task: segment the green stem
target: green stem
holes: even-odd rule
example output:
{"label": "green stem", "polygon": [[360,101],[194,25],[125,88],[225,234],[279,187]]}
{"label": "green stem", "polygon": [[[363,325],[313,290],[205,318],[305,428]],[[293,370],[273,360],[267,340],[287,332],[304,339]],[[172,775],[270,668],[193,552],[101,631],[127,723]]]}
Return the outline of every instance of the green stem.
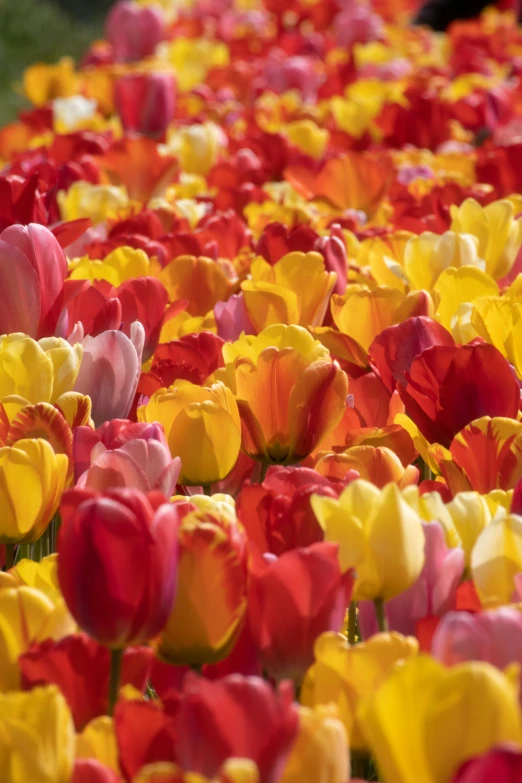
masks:
{"label": "green stem", "polygon": [[421,459],[422,464],[421,469],[421,479],[424,480],[428,480],[426,481],[432,480],[432,473],[430,468],[428,464],[422,460]]}
{"label": "green stem", "polygon": [[261,468],[259,480],[259,483],[262,484],[266,477],[267,471],[269,466],[269,462],[265,461],[261,463]]}
{"label": "green stem", "polygon": [[203,484],[202,486],[203,494],[211,497],[212,495],[211,484]]}
{"label": "green stem", "polygon": [[14,565],[15,561],[15,545],[5,545],[6,555],[6,561],[5,570],[7,571],[11,569]]}
{"label": "green stem", "polygon": [[389,629],[384,606],[384,602],[382,598],[374,598],[374,604],[377,621],[379,632],[385,632],[389,631]]}
{"label": "green stem", "polygon": [[114,708],[118,698],[121,674],[123,653],[124,649],[114,649],[110,651],[111,658],[110,663],[109,699],[108,697],[108,715],[113,716]]}
{"label": "green stem", "polygon": [[356,641],[356,635],[357,613],[357,606],[356,601],[352,600],[349,605],[348,614],[348,641],[350,645],[354,645]]}

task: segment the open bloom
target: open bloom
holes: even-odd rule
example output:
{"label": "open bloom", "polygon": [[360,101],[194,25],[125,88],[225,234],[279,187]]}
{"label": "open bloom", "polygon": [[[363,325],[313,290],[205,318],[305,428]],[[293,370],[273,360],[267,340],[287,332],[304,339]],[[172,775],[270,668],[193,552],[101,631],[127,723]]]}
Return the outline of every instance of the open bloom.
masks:
{"label": "open bloom", "polygon": [[177,524],[175,512],[160,493],[144,494],[135,490],[118,490],[99,496],[93,491],[74,489],[65,494],[61,507],[63,522],[58,545],[58,571],[60,586],[67,605],[80,627],[101,643],[113,648],[149,641],[160,632],[167,620],[175,596],[177,565]]}
{"label": "open bloom", "polygon": [[298,326],[284,326],[279,324],[267,328],[256,337],[243,336],[236,343],[223,345],[223,354],[231,380],[231,386],[236,397],[242,425],[242,448],[247,454],[260,461],[289,464],[301,461],[310,454],[339,422],[344,412],[348,383],[346,375],[331,358],[327,350],[304,329]]}

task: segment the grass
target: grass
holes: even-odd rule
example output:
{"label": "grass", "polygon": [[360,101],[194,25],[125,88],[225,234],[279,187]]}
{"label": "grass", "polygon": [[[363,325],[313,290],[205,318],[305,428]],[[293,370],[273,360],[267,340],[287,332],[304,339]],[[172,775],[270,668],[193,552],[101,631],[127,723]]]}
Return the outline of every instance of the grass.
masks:
{"label": "grass", "polygon": [[21,109],[27,108],[27,101],[14,86],[20,81],[25,68],[35,62],[54,62],[62,56],[69,55],[79,60],[92,41],[101,36],[103,28],[103,21],[100,17],[87,21],[73,19],[50,0],[0,0],[0,126],[12,121]]}

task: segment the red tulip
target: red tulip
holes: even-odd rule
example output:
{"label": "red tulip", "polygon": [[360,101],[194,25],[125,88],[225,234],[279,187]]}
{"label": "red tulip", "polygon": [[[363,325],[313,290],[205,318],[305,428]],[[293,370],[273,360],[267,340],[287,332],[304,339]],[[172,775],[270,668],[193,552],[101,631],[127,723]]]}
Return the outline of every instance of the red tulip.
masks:
{"label": "red tulip", "polygon": [[519,783],[522,778],[522,751],[516,747],[503,746],[494,748],[484,755],[468,761],[462,766],[453,779],[451,783]]}
{"label": "red tulip", "polygon": [[[23,690],[29,690],[35,687],[50,684],[56,684],[64,695],[72,712],[76,729],[79,732],[93,719],[107,712],[110,657],[107,649],[83,634],[79,634],[66,637],[56,642],[50,639],[32,646],[29,651],[20,656],[19,663]],[[121,686],[130,684],[140,691],[145,691],[153,656],[151,648],[129,648],[125,651],[122,662]]]}
{"label": "red tulip", "polygon": [[94,759],[76,759],[70,783],[120,783],[121,779],[117,773]]}
{"label": "red tulip", "polygon": [[204,385],[209,375],[224,365],[222,353],[223,339],[209,332],[187,334],[179,339],[159,345],[154,352],[154,357],[149,371],[141,375],[138,386],[138,393],[150,397],[154,392],[163,387],[167,388],[180,379],[190,381],[199,385]]}
{"label": "red tulip", "polygon": [[144,135],[153,136],[163,136],[175,116],[176,90],[176,83],[174,77],[170,72],[152,72],[128,74],[118,79],[115,84],[115,102],[124,130],[138,132]]}
{"label": "red tulip", "polygon": [[300,547],[305,547],[323,540],[323,532],[310,505],[310,499],[313,494],[325,495],[336,498],[345,486],[339,482],[332,482],[309,468],[272,466],[268,471],[265,480],[260,484],[244,483],[237,500],[237,514],[245,528],[250,541],[260,553],[270,552],[278,556],[290,550]]}
{"label": "red tulip", "polygon": [[455,346],[452,336],[442,325],[425,316],[417,316],[385,329],[375,338],[369,349],[370,363],[376,373],[389,391],[393,392],[396,387],[406,384],[405,375],[410,369],[415,358],[428,348],[436,345]]}
{"label": "red tulip", "polygon": [[409,370],[405,374],[405,385],[398,390],[406,407],[406,411],[429,442],[449,447],[454,436],[472,421],[483,416],[517,418],[520,401],[520,388],[514,373],[500,352],[492,345],[483,343],[455,346],[436,345],[424,351],[414,359]]}
{"label": "red tulip", "polygon": [[190,672],[185,679],[184,690],[178,716],[177,761],[185,770],[196,772],[211,778],[218,774],[224,762],[230,758],[252,759],[258,766],[261,783],[278,783],[287,759],[298,732],[298,714],[288,683],[282,684],[275,693],[269,683],[260,678],[235,675],[211,682]]}
{"label": "red tulip", "polygon": [[150,702],[128,701],[122,700],[116,706],[114,714],[114,724],[118,748],[119,760],[122,773],[127,781],[131,781],[142,767],[155,762],[174,762],[176,758],[176,724],[173,716],[169,714],[156,702]]}
{"label": "red tulip", "polygon": [[27,226],[16,225],[5,229],[0,236],[0,287],[3,305],[0,311],[0,334],[7,334],[13,332],[23,332],[34,338],[54,335],[61,309],[64,281],[68,271],[67,261],[61,247],[51,231],[43,226],[31,223]]}
{"label": "red tulip", "polygon": [[90,491],[74,489],[64,494],[61,509],[63,521],[58,544],[58,575],[62,594],[71,613],[81,628],[98,641],[112,648],[119,648],[148,641],[160,632],[167,621],[175,597],[177,566],[177,513],[160,493],[144,494],[135,490],[116,490],[100,496]]}
{"label": "red tulip", "polygon": [[166,36],[166,24],[164,14],[160,5],[149,5],[142,7],[130,1],[124,0],[115,4],[108,18],[106,32],[108,41],[113,45],[114,59],[118,62],[132,62],[141,60],[154,54],[156,47]]}
{"label": "red tulip", "polygon": [[271,675],[277,679],[288,678],[299,683],[314,659],[314,644],[320,634],[329,631],[340,632],[344,621],[346,608],[350,602],[354,579],[352,570],[342,573],[339,565],[337,544],[318,543],[306,548],[287,552],[277,559],[270,555],[264,557],[253,555],[250,570],[250,586],[248,600],[248,617],[252,634],[258,646],[264,666]]}

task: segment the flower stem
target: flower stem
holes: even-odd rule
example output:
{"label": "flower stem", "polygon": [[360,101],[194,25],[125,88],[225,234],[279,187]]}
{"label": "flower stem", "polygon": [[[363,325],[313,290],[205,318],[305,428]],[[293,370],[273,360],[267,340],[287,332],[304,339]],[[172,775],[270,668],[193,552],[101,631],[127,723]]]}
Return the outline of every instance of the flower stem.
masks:
{"label": "flower stem", "polygon": [[6,561],[5,570],[7,571],[11,569],[14,565],[15,559],[15,545],[5,545],[6,555]]}
{"label": "flower stem", "polygon": [[110,651],[111,658],[110,665],[109,698],[108,699],[108,715],[113,716],[114,709],[118,696],[120,683],[123,653],[123,649],[114,649]]}
{"label": "flower stem", "polygon": [[267,471],[269,466],[269,462],[265,461],[261,463],[261,468],[260,472],[259,483],[262,484],[265,479]]}
{"label": "flower stem", "polygon": [[211,484],[203,484],[202,486],[203,494],[211,497],[212,495]]}
{"label": "flower stem", "polygon": [[382,598],[374,598],[374,604],[375,610],[379,632],[385,632],[389,631],[387,619],[384,606],[384,602]]}
{"label": "flower stem", "polygon": [[349,605],[348,614],[348,641],[350,645],[354,645],[356,641],[356,635],[357,613],[357,606],[356,602],[352,600]]}

